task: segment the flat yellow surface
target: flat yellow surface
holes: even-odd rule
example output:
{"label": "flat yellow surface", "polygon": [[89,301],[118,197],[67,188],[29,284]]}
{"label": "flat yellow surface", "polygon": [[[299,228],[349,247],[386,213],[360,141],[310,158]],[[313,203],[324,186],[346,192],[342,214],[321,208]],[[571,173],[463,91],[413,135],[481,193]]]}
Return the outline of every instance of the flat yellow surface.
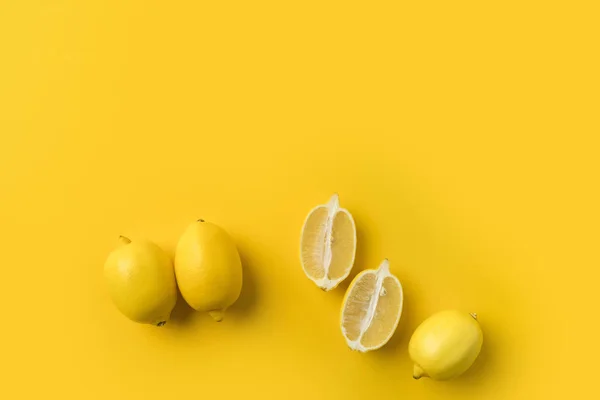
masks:
{"label": "flat yellow surface", "polygon": [[[0,213],[2,329],[0,378],[2,399],[532,399],[597,398],[597,340],[599,245],[599,13],[596,1],[415,2],[377,1],[157,1],[3,0],[0,4]],[[120,234],[153,240],[171,251],[188,222],[200,217],[219,224],[233,234],[243,259],[245,284],[241,298],[220,325],[178,302],[172,321],[162,329],[130,323],[112,305],[103,284],[102,263]],[[340,301],[349,281],[330,294],[319,291],[304,275],[298,261],[299,234],[304,217],[313,206],[326,202],[335,190],[355,218],[358,231],[358,257],[352,276],[387,257],[405,289],[405,309],[396,335],[384,349],[368,355],[348,351],[338,327]],[[484,333],[484,349],[474,368],[459,380],[443,383],[413,379],[406,348],[412,331],[428,315],[449,307],[479,314]]]}

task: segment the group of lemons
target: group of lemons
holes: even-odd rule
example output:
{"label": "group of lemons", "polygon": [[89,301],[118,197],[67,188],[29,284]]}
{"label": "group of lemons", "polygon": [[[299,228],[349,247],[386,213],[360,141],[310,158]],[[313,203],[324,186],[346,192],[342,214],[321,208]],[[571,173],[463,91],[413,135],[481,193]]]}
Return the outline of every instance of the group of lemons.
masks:
{"label": "group of lemons", "polygon": [[[217,321],[221,321],[227,308],[238,299],[242,286],[242,266],[235,244],[226,231],[214,224],[199,220],[190,225],[180,238],[175,253],[174,261],[156,244],[146,241],[133,241],[121,236],[121,245],[110,254],[104,266],[104,273],[112,300],[120,311],[133,321],[161,326],[167,322],[177,300],[177,287],[186,302],[195,310],[207,312]],[[389,261],[385,259],[376,270],[365,270],[358,274],[347,289],[341,308],[341,331],[349,347],[360,352],[375,350],[385,345],[393,335],[400,320],[403,304],[403,290],[400,282],[390,271]],[[413,378],[430,377],[437,380],[451,379],[464,373],[473,364],[481,349],[483,337],[476,315],[447,309],[431,316],[416,329],[409,343],[409,354],[414,363]],[[351,214],[339,205],[339,197],[335,193],[328,203],[313,208],[307,216],[301,233],[300,256],[304,272],[317,286],[326,291],[336,288],[349,274],[354,264],[357,242],[355,223]]]}
{"label": "group of lemons", "polygon": [[[349,286],[342,302],[340,323],[342,333],[351,349],[363,352],[379,349],[389,341],[397,328],[401,316],[403,304],[403,291],[400,281],[390,271],[389,261],[385,258],[377,269],[363,271],[356,276]],[[415,331],[409,343],[409,354],[414,363],[413,378],[429,377],[439,380],[451,379],[462,374],[473,364],[481,349],[483,337],[476,315],[453,310],[446,310],[433,315],[422,323]],[[328,291],[335,288],[349,275],[354,263],[357,241],[355,224],[352,215],[345,209],[340,207],[338,194],[334,194],[328,203],[313,208],[305,220],[301,236],[301,262],[306,275],[322,289]]]}
{"label": "group of lemons", "polygon": [[156,244],[146,241],[133,241],[121,236],[121,245],[111,252],[104,266],[104,273],[111,298],[119,310],[127,317],[136,322],[162,326],[168,321],[177,300],[177,287],[185,301],[195,310],[207,312],[217,321],[221,321],[227,308],[238,299],[242,286],[242,267],[239,254],[233,241],[226,231],[214,224],[199,220],[190,225],[180,238],[176,250],[174,264],[166,253]]}

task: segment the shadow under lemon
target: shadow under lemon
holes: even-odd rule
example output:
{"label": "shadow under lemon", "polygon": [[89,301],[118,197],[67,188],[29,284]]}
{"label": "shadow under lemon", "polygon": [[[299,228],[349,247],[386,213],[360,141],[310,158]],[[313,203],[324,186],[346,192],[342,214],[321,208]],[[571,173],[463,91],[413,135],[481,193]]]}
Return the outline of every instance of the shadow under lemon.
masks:
{"label": "shadow under lemon", "polygon": [[[169,320],[165,326],[166,329],[173,328],[182,327],[191,325],[195,315],[196,311],[189,306],[182,296],[178,287],[177,292],[177,301]],[[175,256],[176,243],[169,241],[158,241],[157,243],[168,255],[172,262],[174,262]]]}
{"label": "shadow under lemon", "polygon": [[245,318],[250,318],[256,308],[259,298],[259,291],[257,286],[256,273],[258,267],[256,264],[255,260],[252,259],[248,250],[238,245],[238,252],[239,252],[242,264],[242,270],[243,282],[240,295],[236,301],[227,311],[227,313],[236,318],[242,319]]}
{"label": "shadow under lemon", "polygon": [[197,313],[194,309],[190,307],[184,299],[178,290],[178,297],[177,302],[171,314],[170,320],[166,326],[169,327],[183,327],[191,325],[195,315],[193,315]]}

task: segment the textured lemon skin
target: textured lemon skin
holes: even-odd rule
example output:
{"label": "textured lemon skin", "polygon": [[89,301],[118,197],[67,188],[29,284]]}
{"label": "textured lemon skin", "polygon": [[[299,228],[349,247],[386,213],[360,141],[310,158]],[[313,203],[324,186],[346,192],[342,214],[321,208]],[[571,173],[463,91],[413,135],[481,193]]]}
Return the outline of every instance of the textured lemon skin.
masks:
{"label": "textured lemon skin", "polygon": [[131,241],[122,237],[123,244],[110,253],[104,265],[104,275],[111,299],[123,315],[136,322],[162,326],[168,320],[177,300],[177,289],[172,262],[167,254],[159,247],[153,243],[146,241]]}
{"label": "textured lemon skin", "polygon": [[234,242],[227,232],[215,224],[200,220],[191,224],[182,235],[177,246],[175,258],[175,272],[178,285],[181,293],[186,302],[197,311],[209,312],[215,320],[220,321],[223,317],[224,311],[238,299],[242,286],[242,267],[240,257]]}
{"label": "textured lemon skin", "polygon": [[481,349],[483,341],[483,336],[481,328],[474,315],[453,310],[436,313],[423,322],[415,331],[409,343],[409,354],[415,365],[413,375],[415,379],[422,377],[429,377],[436,380],[448,380],[459,376],[469,369],[476,359]]}

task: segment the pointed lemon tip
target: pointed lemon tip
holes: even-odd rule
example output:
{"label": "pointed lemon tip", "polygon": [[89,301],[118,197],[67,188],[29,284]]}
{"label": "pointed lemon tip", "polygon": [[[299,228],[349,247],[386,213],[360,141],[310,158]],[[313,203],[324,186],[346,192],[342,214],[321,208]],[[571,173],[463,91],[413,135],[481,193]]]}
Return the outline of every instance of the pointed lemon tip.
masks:
{"label": "pointed lemon tip", "polygon": [[214,310],[208,312],[211,317],[217,322],[221,322],[223,320],[224,316],[224,310]]}
{"label": "pointed lemon tip", "polygon": [[335,209],[339,208],[339,195],[336,193],[334,193],[330,199],[327,205],[329,209]]}
{"label": "pointed lemon tip", "polygon": [[419,365],[415,364],[413,368],[413,378],[417,380],[423,377],[427,377],[428,376],[425,372]]}
{"label": "pointed lemon tip", "polygon": [[378,269],[383,272],[389,272],[389,266],[390,268],[389,261],[386,257],[381,263]]}

